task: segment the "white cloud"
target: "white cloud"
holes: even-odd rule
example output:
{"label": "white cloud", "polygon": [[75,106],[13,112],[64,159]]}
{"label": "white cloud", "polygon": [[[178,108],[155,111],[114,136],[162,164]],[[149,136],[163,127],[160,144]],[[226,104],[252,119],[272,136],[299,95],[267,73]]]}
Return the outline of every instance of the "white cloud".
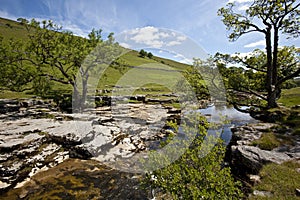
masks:
{"label": "white cloud", "polygon": [[230,0],[226,3],[236,3],[236,2],[241,4],[242,3],[246,3],[254,1],[252,0]]}
{"label": "white cloud", "polygon": [[173,41],[169,42],[165,45],[168,46],[172,46],[179,45],[182,43],[179,41]]}
{"label": "white cloud", "polygon": [[176,54],[173,56],[175,61],[176,60],[179,62],[187,64],[191,64],[189,65],[193,64],[194,60],[193,59],[189,59],[184,56],[181,54],[177,54],[179,53]]}
{"label": "white cloud", "polygon": [[65,22],[61,22],[58,24],[63,24],[63,29],[69,31],[70,31],[74,34],[78,36],[85,37],[87,37],[88,33],[88,32],[84,30],[77,25],[73,24],[74,23],[63,21]]}
{"label": "white cloud", "polygon": [[180,41],[184,41],[188,38],[185,36],[177,36],[177,40]]}
{"label": "white cloud", "polygon": [[133,42],[137,44],[149,46],[151,48],[162,48],[163,46],[172,47],[170,46],[181,45],[187,38],[187,37],[177,33],[169,31],[170,30],[164,29],[160,29],[155,27],[149,26],[141,28],[138,28],[128,31],[125,32],[125,36],[124,38],[127,43],[128,43],[130,39],[132,43]]}
{"label": "white cloud", "polygon": [[164,42],[160,39],[167,37],[167,34],[162,32],[159,32],[159,29],[154,27],[148,26],[149,27],[140,28],[130,31],[131,34],[134,35],[134,36],[130,38],[132,40],[137,43],[148,45],[151,47],[155,48],[159,48],[163,46]]}
{"label": "white cloud", "polygon": [[248,44],[243,47],[247,48],[251,48],[259,46],[265,46],[265,40],[262,40]]}
{"label": "white cloud", "polygon": [[249,5],[244,5],[238,8],[239,11],[244,11],[248,9],[249,9]]}
{"label": "white cloud", "polygon": [[119,45],[125,48],[126,48],[130,49],[131,47],[129,44],[125,43],[120,43]]}

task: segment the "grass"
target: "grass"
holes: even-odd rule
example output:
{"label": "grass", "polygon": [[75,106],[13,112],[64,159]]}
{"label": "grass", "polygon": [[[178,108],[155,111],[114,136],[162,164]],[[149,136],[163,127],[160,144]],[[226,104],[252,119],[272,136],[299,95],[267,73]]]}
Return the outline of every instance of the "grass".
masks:
{"label": "grass", "polygon": [[1,95],[0,93],[0,99],[14,99],[29,98],[33,97],[33,95],[28,94],[24,92],[16,92],[5,90],[1,91],[0,90]]}
{"label": "grass", "polygon": [[293,144],[293,140],[288,136],[280,134],[277,134],[270,132],[266,133],[263,133],[260,139],[253,141],[252,144],[253,146],[257,146],[261,149],[266,150],[271,150],[280,146],[285,145],[291,145]]}
{"label": "grass", "polygon": [[[282,105],[278,108],[270,110],[271,112],[282,111],[285,116],[280,122],[279,120],[277,130],[280,133],[267,132],[269,133],[264,133],[260,139],[253,142],[253,146],[254,145],[266,150],[271,150],[279,146],[286,145],[293,145],[295,136],[300,136],[300,108],[296,105],[300,105],[300,87],[295,87],[297,88],[287,89],[282,91],[282,95],[278,102]],[[292,161],[279,165],[274,163],[265,165],[261,170],[259,174],[261,177],[261,182],[252,188],[254,190],[267,191],[272,193],[272,197],[263,197],[253,196],[248,199],[252,200],[277,199],[300,199],[300,197],[296,195],[296,188],[299,189],[300,187],[300,173],[295,170],[300,167],[300,163],[295,161],[293,163]],[[293,129],[292,130],[292,136],[285,133],[290,132],[289,128]]]}
{"label": "grass", "polygon": [[276,137],[274,134],[275,133],[264,133],[261,137],[261,138],[252,142],[252,145],[257,146],[262,149],[265,150],[271,150],[275,148],[280,146],[280,142]]}
{"label": "grass", "polygon": [[27,31],[24,26],[20,25],[18,22],[14,21],[8,19],[0,18],[0,36],[1,34],[4,38],[4,40],[9,40],[10,38],[15,39],[17,39],[22,40],[27,39]]}
{"label": "grass", "polygon": [[288,107],[292,107],[296,105],[300,105],[300,87],[297,87],[295,88],[283,90],[282,91],[281,97],[278,102],[281,103],[283,104],[281,105]]}
{"label": "grass", "polygon": [[[139,56],[139,52],[134,50],[129,50],[126,53],[118,58],[121,62],[120,68],[116,67],[108,67],[105,71],[101,77],[94,77],[93,82],[97,84],[97,89],[104,89],[111,91],[115,85],[123,84],[131,86],[133,82],[134,83],[138,84],[137,87],[141,87],[142,80],[147,82],[142,84],[144,85],[148,83],[156,83],[159,85],[154,87],[149,84],[151,86],[145,90],[136,90],[134,94],[162,93],[166,92],[165,87],[166,84],[173,83],[174,77],[181,77],[180,72],[181,72],[189,67],[189,65],[183,64],[178,62],[163,58],[157,57],[155,56],[151,59],[147,57],[143,58]],[[17,40],[27,40],[27,32],[24,26],[17,22],[8,19],[0,18],[0,34],[6,41],[10,39]],[[51,83],[51,89],[54,91],[59,92],[60,90],[64,91],[68,90],[68,94],[72,92],[72,88],[67,85],[63,85],[56,82]],[[11,96],[18,98],[18,96],[23,97],[25,94],[16,94],[15,92],[13,96],[10,92],[4,93],[6,94],[2,94],[3,98],[11,98]],[[120,83],[120,80],[124,80],[125,75],[129,81]]]}
{"label": "grass", "polygon": [[294,162],[287,162],[280,165],[276,164],[269,164],[264,166],[260,172],[261,179],[261,183],[253,187],[254,190],[264,191],[268,191],[272,193],[272,197],[266,198],[268,197],[250,197],[250,200],[261,200],[270,199],[274,200],[279,199],[277,200],[288,199],[300,199],[300,197],[296,197],[296,188],[300,189],[300,173],[295,170],[300,167],[300,163]]}

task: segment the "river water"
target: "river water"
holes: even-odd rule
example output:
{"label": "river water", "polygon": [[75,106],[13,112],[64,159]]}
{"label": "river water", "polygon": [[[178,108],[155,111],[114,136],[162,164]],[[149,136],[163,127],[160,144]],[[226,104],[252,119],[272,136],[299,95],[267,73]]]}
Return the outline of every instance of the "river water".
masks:
{"label": "river water", "polygon": [[239,126],[244,125],[250,123],[257,123],[258,121],[252,118],[249,114],[243,113],[238,111],[232,107],[226,106],[213,106],[203,109],[198,109],[201,114],[206,116],[210,122],[219,122],[223,120],[224,119],[228,120],[228,123],[224,123],[221,129],[215,130],[208,130],[208,134],[214,134],[216,131],[221,132],[221,138],[225,141],[226,145],[230,142],[232,135],[231,128],[235,126]]}

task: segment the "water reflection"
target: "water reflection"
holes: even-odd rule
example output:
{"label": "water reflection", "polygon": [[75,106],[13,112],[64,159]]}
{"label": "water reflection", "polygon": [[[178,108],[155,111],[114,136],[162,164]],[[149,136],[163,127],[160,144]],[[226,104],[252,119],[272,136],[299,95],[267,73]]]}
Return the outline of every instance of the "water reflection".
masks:
{"label": "water reflection", "polygon": [[[221,132],[221,138],[225,141],[226,145],[230,142],[232,135],[231,128],[234,126],[239,126],[244,125],[250,123],[254,123],[258,122],[258,121],[252,118],[249,114],[243,113],[238,111],[232,107],[226,106],[211,106],[204,109],[198,109],[201,114],[206,116],[209,122],[215,122],[217,123],[224,119],[229,120],[223,126],[223,127],[217,130],[212,130],[208,130],[208,134],[215,134],[216,132]],[[242,108],[245,109],[246,107]]]}

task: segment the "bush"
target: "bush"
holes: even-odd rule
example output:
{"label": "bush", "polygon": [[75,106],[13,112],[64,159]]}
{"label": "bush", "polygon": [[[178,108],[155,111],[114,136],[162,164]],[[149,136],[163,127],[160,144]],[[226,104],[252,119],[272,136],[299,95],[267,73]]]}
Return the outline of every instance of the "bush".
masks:
{"label": "bush", "polygon": [[[150,185],[155,188],[159,188],[168,193],[175,199],[239,199],[243,196],[238,188],[241,184],[235,181],[231,175],[230,168],[223,166],[225,151],[225,147],[221,139],[208,136],[204,126],[198,125],[191,127],[189,122],[189,127],[184,124],[185,136],[189,133],[194,132],[196,127],[198,130],[198,135],[191,145],[179,159],[167,166],[148,173],[146,176],[145,184]],[[169,159],[164,155],[158,156],[151,158],[159,163]],[[207,155],[203,155],[203,148],[210,151]],[[209,143],[203,146],[203,142],[205,136]],[[173,152],[172,150],[168,153],[178,153],[173,146]],[[204,119],[197,117],[198,122]]]}

